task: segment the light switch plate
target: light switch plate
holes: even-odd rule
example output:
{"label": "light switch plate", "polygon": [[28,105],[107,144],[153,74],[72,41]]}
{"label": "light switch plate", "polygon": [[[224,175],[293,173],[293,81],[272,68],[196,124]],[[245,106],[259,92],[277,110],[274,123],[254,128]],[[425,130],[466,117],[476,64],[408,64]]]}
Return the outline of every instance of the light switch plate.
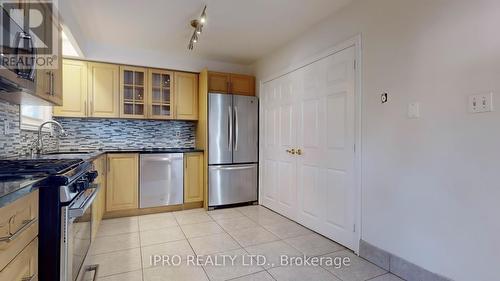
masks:
{"label": "light switch plate", "polygon": [[468,101],[468,109],[470,113],[480,113],[489,112],[493,111],[493,93],[486,93],[488,94],[470,95]]}
{"label": "light switch plate", "polygon": [[408,105],[408,118],[412,119],[416,119],[420,118],[420,103],[418,102],[413,102]]}

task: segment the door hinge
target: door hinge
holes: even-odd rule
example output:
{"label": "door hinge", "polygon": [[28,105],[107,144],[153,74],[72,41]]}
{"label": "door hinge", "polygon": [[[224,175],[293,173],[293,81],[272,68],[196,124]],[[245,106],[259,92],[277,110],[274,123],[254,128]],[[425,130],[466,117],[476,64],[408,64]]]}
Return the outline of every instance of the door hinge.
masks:
{"label": "door hinge", "polygon": [[356,151],[356,144],[354,144],[353,146],[354,154]]}
{"label": "door hinge", "polygon": [[354,224],[353,227],[353,232],[356,232],[356,224]]}
{"label": "door hinge", "polygon": [[356,60],[354,60],[354,69],[358,68],[357,67]]}

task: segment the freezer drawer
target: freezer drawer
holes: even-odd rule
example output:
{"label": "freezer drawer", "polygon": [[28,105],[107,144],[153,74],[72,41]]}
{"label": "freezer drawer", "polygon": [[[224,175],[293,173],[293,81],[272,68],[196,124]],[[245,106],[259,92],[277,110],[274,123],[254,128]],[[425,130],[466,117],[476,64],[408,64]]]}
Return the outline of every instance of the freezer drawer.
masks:
{"label": "freezer drawer", "polygon": [[140,208],[144,208],[171,205],[183,204],[183,153],[174,153],[172,154],[140,154]]}
{"label": "freezer drawer", "polygon": [[227,165],[209,166],[209,207],[224,205],[255,201],[257,200],[258,186],[257,164],[250,164],[246,165]]}

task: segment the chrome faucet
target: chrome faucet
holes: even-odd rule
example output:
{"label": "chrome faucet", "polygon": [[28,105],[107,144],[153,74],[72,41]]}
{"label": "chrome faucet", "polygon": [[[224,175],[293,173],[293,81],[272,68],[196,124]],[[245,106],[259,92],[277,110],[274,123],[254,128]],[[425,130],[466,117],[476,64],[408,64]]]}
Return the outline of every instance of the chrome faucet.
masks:
{"label": "chrome faucet", "polygon": [[38,132],[38,136],[35,147],[36,153],[37,154],[39,155],[43,153],[43,144],[42,131],[43,127],[47,124],[53,124],[59,127],[59,137],[63,137],[67,136],[67,135],[64,129],[60,123],[56,121],[52,120],[50,120],[43,123],[39,126]]}

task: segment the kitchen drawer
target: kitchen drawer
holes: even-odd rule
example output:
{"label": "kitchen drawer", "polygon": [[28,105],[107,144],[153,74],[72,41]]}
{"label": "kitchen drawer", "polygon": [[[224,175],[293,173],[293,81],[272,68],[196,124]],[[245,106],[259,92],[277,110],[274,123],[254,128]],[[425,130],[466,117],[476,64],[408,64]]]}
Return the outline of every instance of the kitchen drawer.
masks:
{"label": "kitchen drawer", "polygon": [[15,257],[0,273],[0,281],[33,281],[38,280],[37,276],[38,270],[38,240],[36,237],[27,247],[22,250],[20,254]]}
{"label": "kitchen drawer", "polygon": [[36,191],[0,209],[0,270],[4,268],[22,249],[38,235],[38,191]]}

